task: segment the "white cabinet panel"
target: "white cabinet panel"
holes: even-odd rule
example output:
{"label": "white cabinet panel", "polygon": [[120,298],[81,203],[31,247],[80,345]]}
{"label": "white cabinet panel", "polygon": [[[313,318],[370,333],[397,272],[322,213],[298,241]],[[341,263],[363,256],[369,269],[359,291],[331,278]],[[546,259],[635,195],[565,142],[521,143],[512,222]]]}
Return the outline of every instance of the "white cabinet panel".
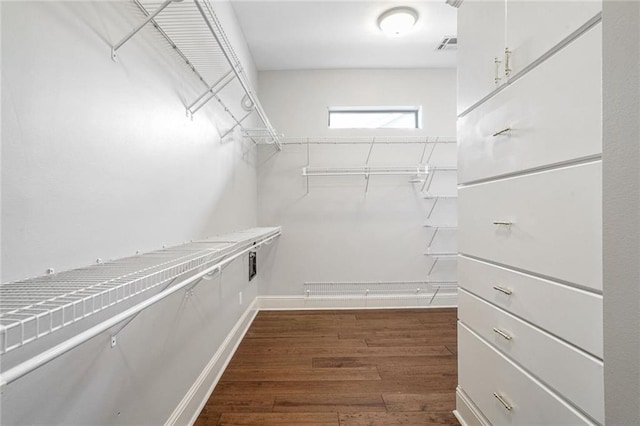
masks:
{"label": "white cabinet panel", "polygon": [[[562,54],[555,55],[535,69],[468,114],[458,119],[458,177],[459,183],[464,183],[561,162],[600,154],[602,150],[601,107],[601,67],[601,24],[562,50]],[[505,129],[512,129],[499,135],[493,135]]]}
{"label": "white cabinet panel", "polygon": [[539,330],[525,322],[494,307],[488,303],[463,290],[458,295],[459,319],[521,366],[596,420],[600,423],[604,423],[604,379],[602,362]]}
{"label": "white cabinet panel", "polygon": [[594,0],[582,1],[561,1],[557,0],[535,1],[507,0],[506,43],[511,52],[510,68],[512,69],[512,75],[520,71],[579,28],[586,22],[602,10],[602,2]]}
{"label": "white cabinet panel", "polygon": [[459,215],[458,246],[461,253],[595,289],[602,290],[602,202],[601,161],[584,164],[460,188],[458,197]]}
{"label": "white cabinet panel", "polygon": [[[487,95],[496,88],[494,58],[502,59],[504,55],[505,43],[505,0],[476,2],[468,1],[462,3],[458,11],[458,115]],[[499,65],[500,75],[503,75],[503,68]],[[502,78],[501,83],[506,82],[506,78]]]}
{"label": "white cabinet panel", "polygon": [[[459,361],[459,385],[493,425],[584,425],[593,423],[560,398],[540,385],[537,381],[498,352],[480,340],[464,325],[459,322],[458,329]],[[494,392],[512,409],[509,410],[495,397]]]}
{"label": "white cabinet panel", "polygon": [[574,344],[601,359],[603,358],[603,329],[602,296],[508,269],[465,257],[458,257],[458,278],[460,286],[505,310],[536,325],[541,328]]}

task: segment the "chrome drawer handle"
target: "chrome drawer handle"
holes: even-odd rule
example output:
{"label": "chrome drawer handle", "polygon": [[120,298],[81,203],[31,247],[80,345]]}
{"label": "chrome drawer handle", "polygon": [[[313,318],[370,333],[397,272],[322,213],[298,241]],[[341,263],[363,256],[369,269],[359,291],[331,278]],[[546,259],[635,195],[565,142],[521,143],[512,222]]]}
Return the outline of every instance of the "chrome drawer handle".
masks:
{"label": "chrome drawer handle", "polygon": [[505,400],[502,396],[497,393],[494,392],[493,394],[496,399],[503,405],[506,410],[511,411],[513,407],[505,401]]}
{"label": "chrome drawer handle", "polygon": [[503,337],[504,339],[509,341],[512,340],[512,336],[499,329],[494,327],[493,330],[496,333]]}
{"label": "chrome drawer handle", "polygon": [[496,57],[495,59],[494,57],[495,73],[494,80],[494,84],[498,85],[501,79],[499,75],[499,68],[502,61],[501,61]]}
{"label": "chrome drawer handle", "polygon": [[510,67],[510,62],[512,51],[511,52],[507,46],[505,49],[505,76],[508,77],[510,76],[512,70]]}
{"label": "chrome drawer handle", "polygon": [[506,128],[495,133],[491,136],[496,137],[502,135],[511,131],[512,129],[509,127]]}
{"label": "chrome drawer handle", "polygon": [[503,287],[497,286],[493,286],[493,290],[494,288],[495,290],[503,293],[507,295],[512,295],[512,291],[509,289]]}
{"label": "chrome drawer handle", "polygon": [[510,227],[512,224],[512,222],[508,221],[496,220],[492,222],[494,223],[493,224],[498,226],[502,225]]}

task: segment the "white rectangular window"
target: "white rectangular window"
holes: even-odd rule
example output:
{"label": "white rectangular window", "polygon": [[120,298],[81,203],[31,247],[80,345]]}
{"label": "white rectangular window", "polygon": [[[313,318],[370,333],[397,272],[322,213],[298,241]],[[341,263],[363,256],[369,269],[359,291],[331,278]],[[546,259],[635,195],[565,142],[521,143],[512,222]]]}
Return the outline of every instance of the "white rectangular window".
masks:
{"label": "white rectangular window", "polygon": [[390,107],[380,106],[378,107],[330,107],[328,120],[329,128],[336,129],[379,129],[383,128],[406,129],[416,129],[421,127],[420,118],[421,107],[417,106],[402,106]]}

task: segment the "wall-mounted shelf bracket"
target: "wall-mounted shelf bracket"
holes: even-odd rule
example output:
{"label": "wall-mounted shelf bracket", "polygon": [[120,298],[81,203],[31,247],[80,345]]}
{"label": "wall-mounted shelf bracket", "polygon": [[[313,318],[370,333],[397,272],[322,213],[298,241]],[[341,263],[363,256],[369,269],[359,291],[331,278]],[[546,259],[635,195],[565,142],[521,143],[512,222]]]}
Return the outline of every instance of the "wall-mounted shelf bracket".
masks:
{"label": "wall-mounted shelf bracket", "polygon": [[[213,84],[213,85],[193,102],[186,107],[187,116],[193,119],[193,115],[213,98],[232,81],[236,78],[232,70],[230,70]],[[202,100],[208,95],[208,96],[203,102]]]}
{"label": "wall-mounted shelf bracket", "polygon": [[434,260],[427,274],[427,275],[431,275],[431,274],[435,268],[439,261],[444,260],[448,261],[457,260],[457,253],[430,253],[428,252],[424,254],[430,257]]}
{"label": "wall-mounted shelf bracket", "polygon": [[135,35],[145,26],[150,22],[161,12],[170,4],[174,2],[180,2],[184,0],[165,0],[154,12],[147,16],[147,18],[135,28],[126,36],[120,41],[112,47],[111,52],[111,56],[112,60],[117,61],[117,50],[123,45],[127,42]]}
{"label": "wall-mounted shelf bracket", "polygon": [[[240,126],[242,129],[241,123],[249,117],[249,116],[253,113],[249,112],[239,119],[236,119],[234,115],[229,111],[227,111],[232,118],[235,122],[235,124],[224,133],[221,135],[221,139],[225,138],[228,134],[232,133],[236,127]],[[250,138],[253,142],[257,144],[257,141],[250,137]]]}
{"label": "wall-mounted shelf bracket", "polygon": [[421,189],[422,192],[429,192],[430,188],[435,176],[436,172],[446,172],[457,171],[457,167],[449,166],[430,166],[429,169],[430,175],[425,181]]}
{"label": "wall-mounted shelf bracket", "polygon": [[[186,63],[206,87],[206,91],[186,108],[187,117],[193,118],[194,114],[212,99],[218,100],[235,124],[223,137],[238,127],[245,118],[237,118],[239,114],[233,115],[217,95],[235,79],[243,92],[240,96],[240,105],[245,112],[255,112],[270,136],[268,142],[281,149],[279,138],[262,107],[243,68],[241,63],[224,31],[220,22],[213,9],[213,2],[200,0],[185,1],[181,0],[165,0],[158,8],[155,0],[133,0],[145,15],[145,19],[111,49],[112,60],[116,60],[117,51],[144,27],[150,22],[169,43],[172,48]],[[161,14],[171,3],[176,3],[175,7]],[[218,80],[213,85],[209,82],[214,80]]]}
{"label": "wall-mounted shelf bracket", "polygon": [[452,232],[457,230],[457,227],[434,226],[433,226],[427,225],[425,226],[434,230],[431,237],[427,245],[427,248],[431,246],[436,237],[439,232],[448,231]]}
{"label": "wall-mounted shelf bracket", "polygon": [[430,219],[438,203],[441,199],[446,199],[450,200],[453,199],[457,199],[457,196],[451,196],[433,195],[427,194],[427,195],[423,197],[426,199],[430,199],[434,200],[434,201],[427,215],[427,219]]}

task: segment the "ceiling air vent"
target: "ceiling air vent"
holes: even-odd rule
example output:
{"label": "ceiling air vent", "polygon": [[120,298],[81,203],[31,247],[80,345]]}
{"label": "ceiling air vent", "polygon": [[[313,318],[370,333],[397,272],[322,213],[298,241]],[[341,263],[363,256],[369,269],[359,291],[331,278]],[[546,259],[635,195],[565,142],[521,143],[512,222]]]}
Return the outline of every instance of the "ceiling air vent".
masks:
{"label": "ceiling air vent", "polygon": [[456,50],[457,48],[457,37],[455,36],[447,36],[443,38],[443,39],[439,44],[436,49],[436,50],[440,51],[449,50]]}

